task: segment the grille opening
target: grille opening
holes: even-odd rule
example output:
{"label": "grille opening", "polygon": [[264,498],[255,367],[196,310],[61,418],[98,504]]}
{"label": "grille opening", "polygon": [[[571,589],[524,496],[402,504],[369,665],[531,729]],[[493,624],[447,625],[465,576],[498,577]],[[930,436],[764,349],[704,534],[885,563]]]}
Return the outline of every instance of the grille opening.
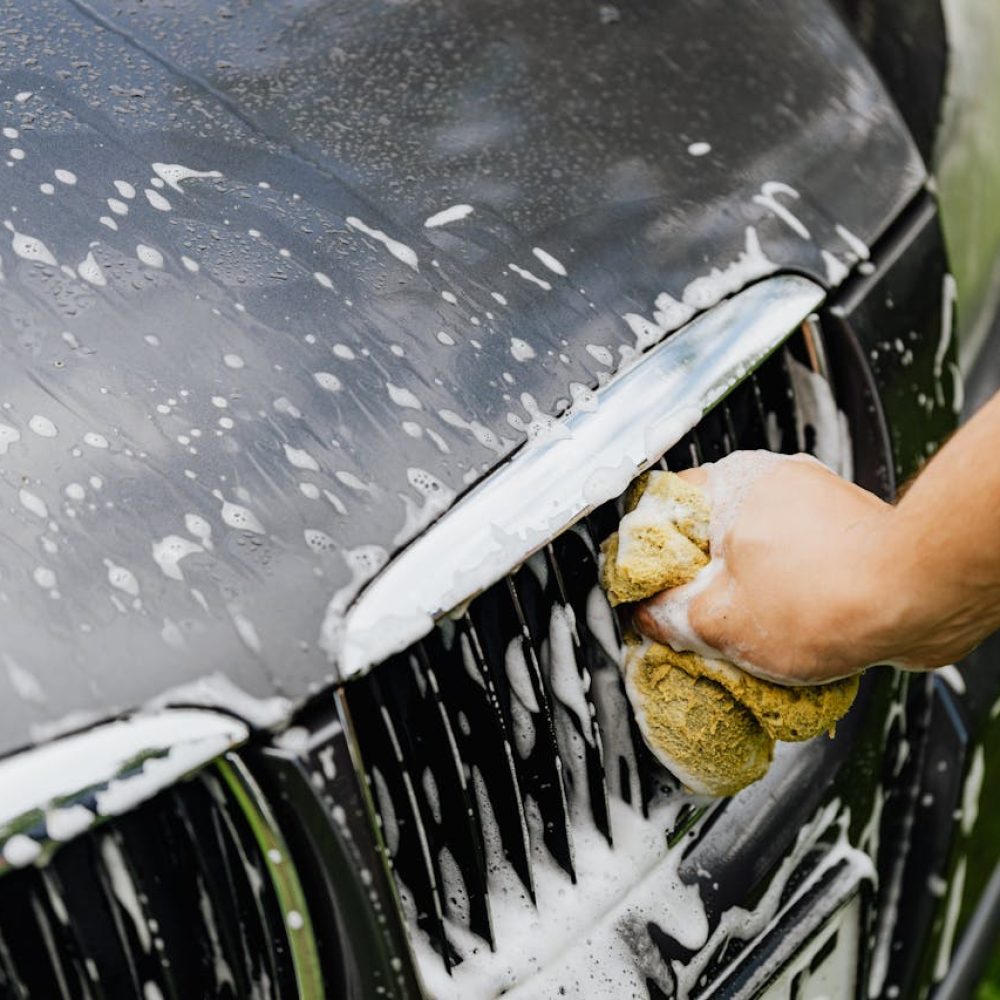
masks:
{"label": "grille opening", "polygon": [[[436,966],[454,975],[464,961],[511,949],[513,913],[528,914],[550,904],[555,882],[563,917],[590,895],[573,888],[597,858],[632,856],[637,868],[685,836],[702,811],[686,804],[673,812],[669,829],[662,826],[662,804],[682,800],[679,782],[655,761],[641,739],[626,700],[615,653],[620,641],[619,627],[598,583],[597,547],[619,524],[620,502],[601,506],[408,650],[389,659],[346,688],[347,699],[388,855],[423,972],[433,980]],[[825,365],[815,327],[806,325],[662,457],[660,467],[677,470],[715,460],[736,449],[765,449],[787,453],[831,449],[830,428],[813,427],[818,383]],[[572,932],[555,912],[554,938]]]}
{"label": "grille opening", "polygon": [[5,874],[0,895],[0,997],[27,1000],[36,998],[201,997],[298,996],[283,914],[248,822],[215,775],[208,770],[152,798],[131,813],[112,820],[60,847],[46,866]]}

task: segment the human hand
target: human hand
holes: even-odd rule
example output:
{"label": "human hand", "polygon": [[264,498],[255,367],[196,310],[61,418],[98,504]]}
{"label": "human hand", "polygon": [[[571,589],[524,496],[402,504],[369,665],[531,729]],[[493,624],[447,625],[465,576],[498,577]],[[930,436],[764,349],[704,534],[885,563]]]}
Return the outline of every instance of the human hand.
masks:
{"label": "human hand", "polygon": [[634,619],[640,631],[679,650],[691,650],[728,659],[752,673],[786,684],[822,682],[845,676],[897,653],[893,646],[905,617],[891,590],[898,574],[883,543],[894,508],[856,485],[843,480],[809,456],[780,456],[765,452],[737,452],[715,463],[681,473],[682,477],[705,490],[711,507],[710,540],[712,562],[689,584],[662,593],[638,606]]}

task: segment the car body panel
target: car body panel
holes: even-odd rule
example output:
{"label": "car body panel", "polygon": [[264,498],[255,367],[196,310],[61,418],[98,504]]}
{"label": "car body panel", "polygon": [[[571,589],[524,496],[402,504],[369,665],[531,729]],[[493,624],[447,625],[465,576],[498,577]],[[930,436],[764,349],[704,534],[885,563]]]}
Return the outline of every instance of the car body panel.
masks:
{"label": "car body panel", "polygon": [[[358,586],[459,493],[523,443],[529,429],[590,388],[685,317],[764,274],[792,269],[835,284],[921,186],[924,168],[889,98],[837,17],[823,4],[638,4],[611,23],[593,8],[477,3],[241,6],[239,18],[213,5],[75,4],[44,1],[2,6],[7,39],[0,55],[8,149],[0,320],[4,328],[2,481],[0,751],[9,751],[219,672],[254,697],[285,695],[298,702],[331,680],[334,669],[316,643],[332,595]],[[466,219],[427,229],[426,218],[459,202],[475,209]]]}

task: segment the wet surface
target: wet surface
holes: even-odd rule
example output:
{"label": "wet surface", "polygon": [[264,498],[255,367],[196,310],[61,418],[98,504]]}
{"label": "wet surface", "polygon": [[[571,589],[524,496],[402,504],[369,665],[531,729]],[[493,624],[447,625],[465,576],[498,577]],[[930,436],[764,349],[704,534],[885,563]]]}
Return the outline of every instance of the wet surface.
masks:
{"label": "wet surface", "polygon": [[596,6],[467,3],[117,4],[0,3],[0,351],[0,752],[48,735],[58,726],[129,707],[208,672],[222,671],[251,694],[305,697],[335,671],[315,644],[328,601],[353,589],[538,425],[687,317],[763,274],[794,268],[835,284],[920,186],[923,170],[886,97],[837,22],[821,4],[633,5],[609,18]]}

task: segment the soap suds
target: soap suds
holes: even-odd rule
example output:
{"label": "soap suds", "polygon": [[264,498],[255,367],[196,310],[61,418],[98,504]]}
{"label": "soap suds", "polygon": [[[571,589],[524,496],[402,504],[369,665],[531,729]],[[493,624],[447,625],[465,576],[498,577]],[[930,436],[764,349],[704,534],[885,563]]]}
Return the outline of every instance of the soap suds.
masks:
{"label": "soap suds", "polygon": [[530,271],[514,263],[509,263],[508,268],[514,273],[525,280],[536,285],[546,291],[552,290],[552,285],[547,281],[538,277]]}
{"label": "soap suds", "polygon": [[425,228],[435,228],[450,224],[450,223],[463,220],[473,213],[473,206],[466,204],[457,204],[436,213],[427,218],[424,224]]}
{"label": "soap suds", "polygon": [[197,178],[219,178],[223,176],[218,170],[201,171],[175,163],[153,162],[152,168],[159,178],[176,191],[182,192],[181,182],[188,179]]}
{"label": "soap suds", "polygon": [[391,255],[414,270],[419,272],[419,258],[413,249],[405,244],[390,237],[382,231],[370,227],[359,219],[352,216],[345,220],[350,227],[368,236],[372,239],[384,245]]}
{"label": "soap suds", "polygon": [[532,250],[533,255],[550,271],[562,277],[567,277],[567,271],[564,265],[548,251],[536,246]]}

